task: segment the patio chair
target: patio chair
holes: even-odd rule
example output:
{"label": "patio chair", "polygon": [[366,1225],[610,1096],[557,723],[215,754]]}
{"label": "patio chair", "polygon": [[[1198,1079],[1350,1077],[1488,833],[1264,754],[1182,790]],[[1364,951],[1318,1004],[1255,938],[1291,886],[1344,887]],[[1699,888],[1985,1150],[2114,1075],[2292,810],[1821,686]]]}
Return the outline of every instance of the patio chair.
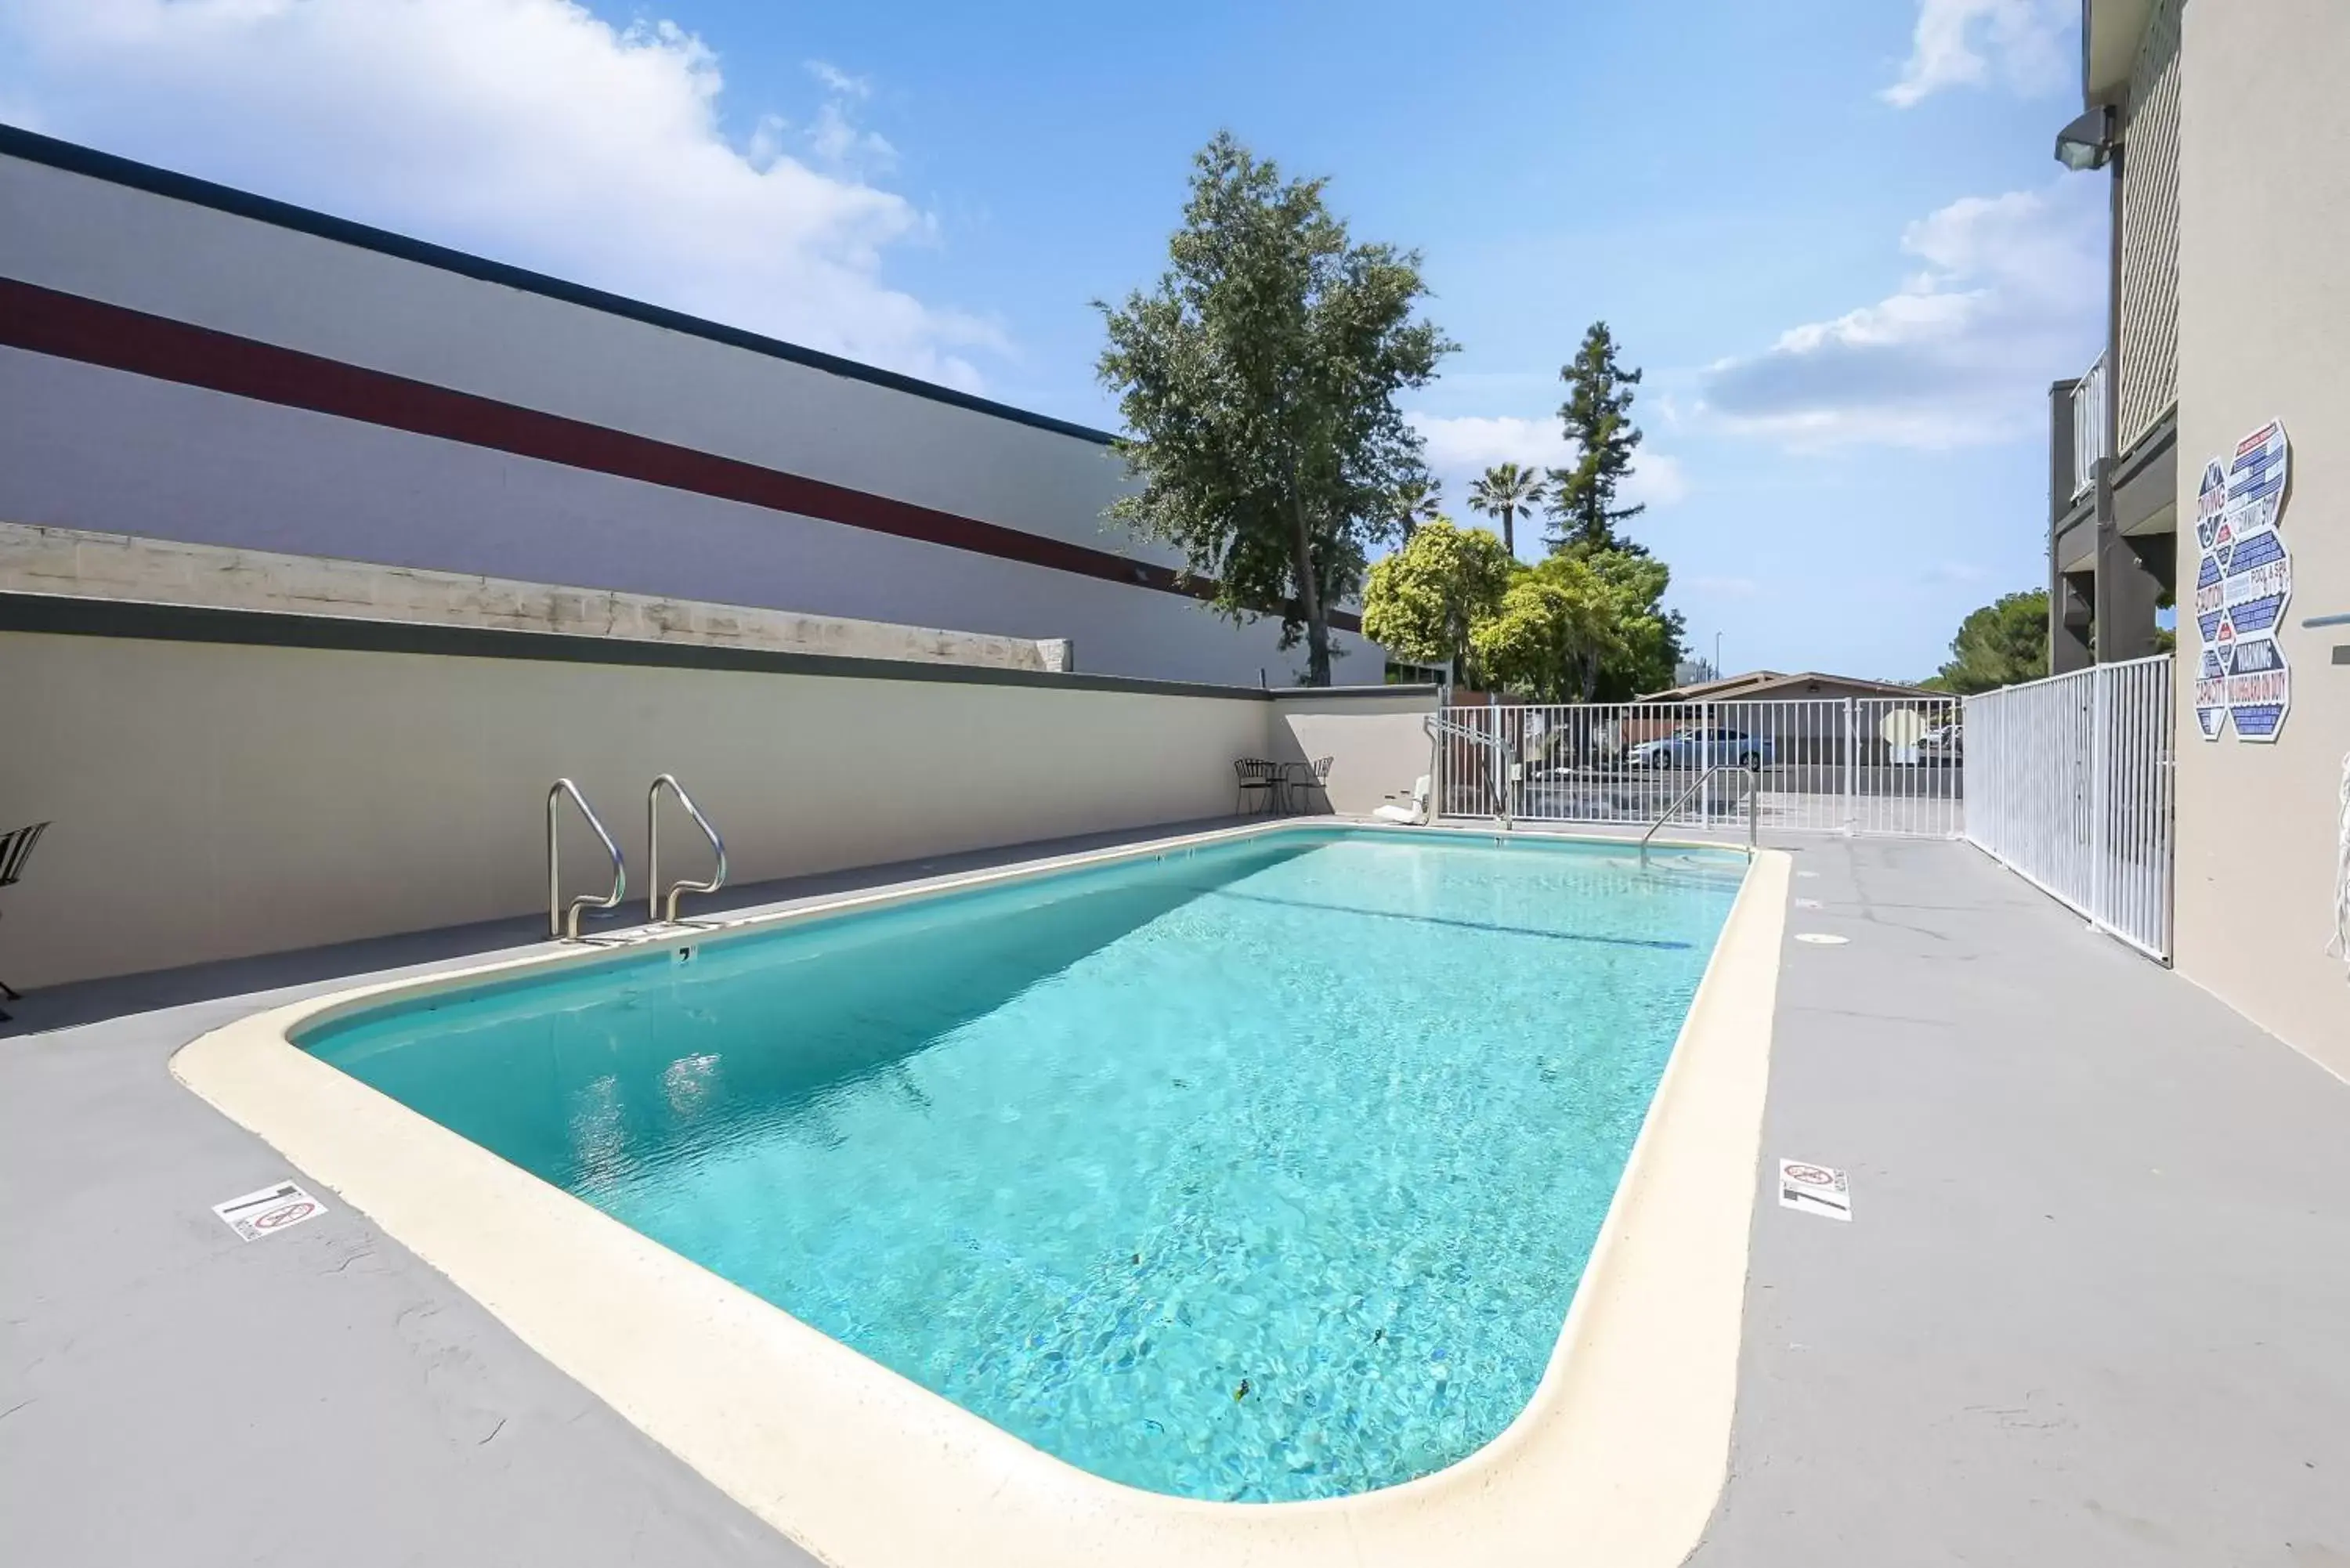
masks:
{"label": "patio chair", "polygon": [[[16,829],[0,836],[0,888],[17,882],[36,844],[50,824],[44,822]],[[10,1001],[21,1000],[21,995],[0,980],[0,995]],[[0,1011],[0,1022],[8,1021],[10,1014]]]}
{"label": "patio chair", "polygon": [[1249,801],[1253,796],[1263,803],[1260,809],[1266,812],[1276,812],[1281,808],[1281,768],[1272,761],[1257,758],[1243,758],[1234,761],[1237,785],[1236,814],[1249,815]]}
{"label": "patio chair", "polygon": [[1301,810],[1298,801],[1302,795],[1315,791],[1322,792],[1327,804],[1327,780],[1334,763],[1334,757],[1326,756],[1310,762],[1295,762],[1284,764],[1283,772],[1284,809],[1293,812]]}
{"label": "patio chair", "polygon": [[1409,807],[1395,804],[1395,796],[1388,796],[1388,803],[1375,808],[1371,815],[1379,820],[1404,825],[1423,825],[1427,820],[1431,782],[1430,775],[1421,775],[1415,780]]}

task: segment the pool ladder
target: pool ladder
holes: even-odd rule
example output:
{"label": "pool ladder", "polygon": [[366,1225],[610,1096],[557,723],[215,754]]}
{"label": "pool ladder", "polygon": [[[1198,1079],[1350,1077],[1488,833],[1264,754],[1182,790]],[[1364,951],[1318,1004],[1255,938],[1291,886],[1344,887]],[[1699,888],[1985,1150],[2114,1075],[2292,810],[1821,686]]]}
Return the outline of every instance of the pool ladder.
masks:
{"label": "pool ladder", "polygon": [[1491,750],[1490,777],[1492,816],[1504,831],[1513,829],[1509,791],[1515,769],[1510,762],[1507,743],[1501,732],[1499,718],[1491,731],[1433,713],[1423,720],[1423,727],[1437,745],[1439,786],[1435,797],[1439,805],[1431,807],[1428,818],[1432,822],[1441,815],[1445,792],[1441,786],[1450,783],[1442,742],[1447,739],[1467,742]]}
{"label": "pool ladder", "polygon": [[1650,840],[1704,785],[1718,772],[1739,770],[1748,773],[1748,851],[1751,858],[1758,848],[1761,769],[1759,759],[1749,759],[1736,763],[1718,763],[1706,766],[1648,828],[1639,841],[1640,863],[1646,867]]}
{"label": "pool ladder", "polygon": [[[583,911],[617,909],[626,896],[627,876],[624,857],[614,837],[572,779],[558,778],[546,796],[546,845],[549,934],[555,939],[576,942],[585,940],[578,929]],[[726,852],[720,835],[673,774],[662,774],[654,780],[647,794],[647,824],[650,881],[648,900],[648,922],[657,925],[664,921],[659,846],[660,796],[665,789],[673,794],[711,846],[714,859],[713,873],[705,880],[680,879],[666,890],[666,923],[683,924],[678,914],[680,898],[686,892],[713,893],[724,886],[729,873]],[[609,860],[613,879],[605,895],[584,893],[564,901],[559,860],[559,826],[562,804],[567,798],[600,842]]]}
{"label": "pool ladder", "polygon": [[[727,854],[720,835],[673,774],[662,774],[654,780],[647,794],[647,826],[650,882],[648,907],[649,917],[654,923],[682,924],[679,912],[679,899],[686,891],[710,895],[723,887],[728,876]],[[708,843],[713,856],[713,871],[707,880],[681,879],[669,887],[664,903],[660,884],[658,804],[664,788],[672,794]]]}

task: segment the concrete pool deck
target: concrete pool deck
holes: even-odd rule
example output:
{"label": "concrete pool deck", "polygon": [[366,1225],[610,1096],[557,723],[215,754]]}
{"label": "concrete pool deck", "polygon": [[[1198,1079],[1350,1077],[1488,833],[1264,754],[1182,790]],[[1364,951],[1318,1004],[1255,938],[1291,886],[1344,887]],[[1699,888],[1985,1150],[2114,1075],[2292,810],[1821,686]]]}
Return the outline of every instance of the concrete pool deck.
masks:
{"label": "concrete pool deck", "polygon": [[[1800,869],[1788,929],[1849,936],[1842,947],[1787,946],[1762,1157],[1813,1159],[1853,1173],[1856,1219],[1849,1226],[1782,1210],[1759,1175],[1731,1479],[1695,1562],[1708,1564],[1966,1562],[2325,1563],[2350,1561],[2350,1089],[2170,974],[2130,954],[1961,845],[1786,839]],[[287,1172],[283,1159],[180,1088],[163,1067],[172,1049],[225,1021],[431,952],[436,968],[531,936],[517,927],[284,960],[307,984],[269,990],[271,961],[26,1000],[16,1028],[94,1021],[0,1043],[0,1161],[9,1192],[0,1287],[10,1344],[0,1387],[0,1559],[45,1563],[502,1562],[799,1563],[809,1560],[526,1349],[475,1303],[344,1206],[265,1244],[240,1244],[207,1209]],[[108,1007],[175,995],[177,1005],[106,1020]]]}

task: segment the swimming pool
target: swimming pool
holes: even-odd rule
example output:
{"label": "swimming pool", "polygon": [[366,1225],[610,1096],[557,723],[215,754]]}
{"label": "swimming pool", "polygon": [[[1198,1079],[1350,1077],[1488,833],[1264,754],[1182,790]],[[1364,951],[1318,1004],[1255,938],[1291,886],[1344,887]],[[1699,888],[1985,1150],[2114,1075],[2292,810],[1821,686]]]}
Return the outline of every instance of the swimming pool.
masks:
{"label": "swimming pool", "polygon": [[678,945],[328,1017],[295,1036],[319,1058],[1019,1438],[1103,1478],[1180,1497],[1257,1502],[1329,1498],[1408,1482],[1476,1452],[1518,1417],[1545,1371],[1594,1241],[1746,866],[1740,856],[1679,849],[1643,870],[1627,846],[1295,829],[703,944],[681,961]]}

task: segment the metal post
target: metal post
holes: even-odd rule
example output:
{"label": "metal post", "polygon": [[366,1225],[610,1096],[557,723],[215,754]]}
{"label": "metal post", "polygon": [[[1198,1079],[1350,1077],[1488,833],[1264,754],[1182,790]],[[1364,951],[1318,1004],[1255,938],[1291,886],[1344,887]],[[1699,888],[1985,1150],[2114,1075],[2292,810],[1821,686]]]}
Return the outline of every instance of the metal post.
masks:
{"label": "metal post", "polygon": [[1856,819],[1856,757],[1858,743],[1857,722],[1854,698],[1843,699],[1845,741],[1844,747],[1844,820],[1842,831],[1848,837],[1855,833]]}
{"label": "metal post", "polygon": [[1710,828],[1712,819],[1711,764],[1722,760],[1716,753],[1718,749],[1719,710],[1711,701],[1700,705],[1696,750],[1697,765],[1705,770],[1700,776],[1700,788],[1698,805],[1701,824]]}
{"label": "metal post", "polygon": [[2116,672],[2110,664],[2100,664],[2092,670],[2091,736],[2090,756],[2091,776],[2087,898],[2091,920],[2102,926],[2111,925],[2111,854],[2112,850],[2110,764],[2112,751],[2112,678]]}
{"label": "metal post", "polygon": [[1449,686],[1440,691],[1436,723],[1431,737],[1433,754],[1431,772],[1431,795],[1426,821],[1432,826],[1440,822],[1445,814],[1449,802],[1447,779],[1448,768],[1449,738],[1445,727],[1453,711],[1449,700],[1451,693]]}

